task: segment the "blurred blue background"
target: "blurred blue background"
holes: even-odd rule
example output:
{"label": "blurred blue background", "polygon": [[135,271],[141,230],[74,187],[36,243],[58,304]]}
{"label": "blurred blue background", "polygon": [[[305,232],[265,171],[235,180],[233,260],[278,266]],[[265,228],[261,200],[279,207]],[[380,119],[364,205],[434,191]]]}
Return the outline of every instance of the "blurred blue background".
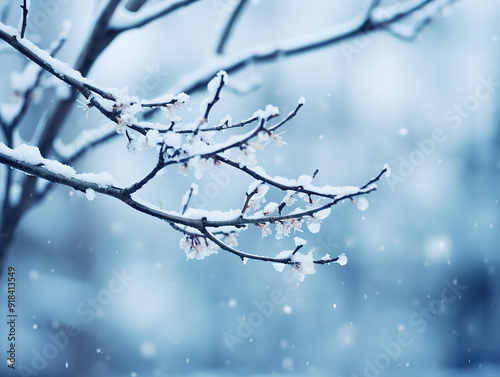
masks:
{"label": "blurred blue background", "polygon": [[[500,176],[499,86],[484,82],[500,82],[498,2],[463,0],[441,12],[416,40],[409,43],[384,32],[276,62],[248,67],[230,76],[234,86],[260,80],[258,89],[242,95],[227,87],[212,114],[213,121],[230,114],[235,122],[272,103],[284,114],[293,109],[299,97],[304,96],[307,104],[286,128],[284,148],[270,147],[258,155],[260,165],[271,174],[293,178],[319,170],[317,185],[362,185],[388,162],[394,175],[379,182],[379,190],[367,197],[371,206],[363,213],[350,203],[337,204],[318,235],[302,234],[317,257],[347,253],[349,264],[321,266],[299,286],[268,264],[250,261],[244,266],[238,258],[222,251],[201,261],[187,260],[179,244],[180,235],[164,223],[141,214],[108,197],[99,195],[91,202],[82,194],[60,186],[23,219],[6,264],[16,266],[18,279],[18,363],[44,376],[329,376],[500,376],[499,192]],[[131,88],[131,93],[152,98],[175,84],[180,77],[201,65],[214,50],[216,41],[233,1],[206,0],[193,5],[147,27],[121,35],[95,64],[89,77],[105,86]],[[367,6],[365,1],[253,1],[245,11],[227,48],[228,54],[253,45],[307,35],[351,19]],[[59,59],[73,63],[84,41],[94,10],[94,2],[32,1],[32,21],[46,12],[49,21],[28,27],[28,35],[45,49],[56,36],[64,19],[71,18],[74,26]],[[154,152],[128,153],[121,137],[89,153],[76,167],[79,172],[109,171],[123,187],[144,175],[156,163]],[[194,203],[205,209],[238,209],[251,179],[223,168],[206,173],[198,183],[201,191]],[[194,177],[178,175],[175,168],[164,173],[140,195],[149,202],[175,211]],[[240,248],[269,256],[293,247],[293,240],[261,239],[259,231],[251,229],[239,236]],[[69,143],[79,132],[104,124],[101,116],[91,109],[88,119],[76,106],[60,138]],[[2,55],[1,99],[9,99],[9,70],[22,68],[24,60],[14,55]],[[43,111],[44,106],[33,107],[23,132],[29,132]],[[247,329],[241,343],[227,342],[243,331],[242,318],[259,323]],[[205,93],[197,92],[190,101],[196,111]],[[134,278],[117,285],[116,275],[124,272]],[[37,354],[57,350],[44,365]],[[2,278],[1,306],[6,307],[6,281]],[[67,326],[76,326],[78,334],[68,338]],[[185,119],[196,118],[195,111],[180,112]],[[48,13],[48,3],[57,3],[57,12]],[[18,14],[12,14],[8,22],[17,26]],[[92,310],[91,298],[103,303]],[[265,315],[255,315],[264,304]],[[424,142],[427,154],[418,151]],[[49,105],[51,93],[42,102]],[[438,133],[440,142],[430,141]],[[0,333],[8,334],[5,323]]]}

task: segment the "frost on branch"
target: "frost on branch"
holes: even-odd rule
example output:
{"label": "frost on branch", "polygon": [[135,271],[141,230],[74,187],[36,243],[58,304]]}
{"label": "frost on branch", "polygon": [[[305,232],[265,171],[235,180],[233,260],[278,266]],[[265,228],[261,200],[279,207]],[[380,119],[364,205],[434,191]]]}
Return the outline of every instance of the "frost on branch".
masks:
{"label": "frost on branch", "polygon": [[292,256],[292,261],[294,264],[292,267],[292,275],[296,277],[300,282],[303,282],[306,275],[311,275],[316,273],[314,266],[313,250],[306,254],[302,254],[299,252]]}

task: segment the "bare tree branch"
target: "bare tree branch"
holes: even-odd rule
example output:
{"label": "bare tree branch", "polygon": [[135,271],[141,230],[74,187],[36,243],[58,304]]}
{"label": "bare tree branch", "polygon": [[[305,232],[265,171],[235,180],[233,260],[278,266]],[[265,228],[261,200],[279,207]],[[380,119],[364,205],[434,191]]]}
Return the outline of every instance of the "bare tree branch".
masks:
{"label": "bare tree branch", "polygon": [[121,7],[111,21],[110,28],[115,31],[120,32],[142,27],[158,19],[171,13],[176,10],[187,6],[200,0],[163,0],[163,1],[145,8],[136,12],[132,12],[129,10]]}
{"label": "bare tree branch", "polygon": [[[13,147],[13,133],[26,113],[30,104],[33,91],[39,86],[42,76],[45,71],[41,68],[40,68],[36,76],[36,78],[33,84],[25,90],[22,100],[22,105],[21,105],[9,124],[2,120],[0,115],[0,125],[2,128],[6,141],[7,146],[11,148]],[[12,184],[12,170],[7,168],[6,175],[6,180],[3,204],[4,216],[11,210],[10,199],[10,188]],[[65,42],[65,38],[60,38],[55,45],[51,53],[52,56],[57,53]],[[5,218],[4,222],[8,220]]]}
{"label": "bare tree branch", "polygon": [[53,148],[58,160],[64,164],[71,165],[91,149],[114,138],[119,135],[116,131],[115,127],[108,123],[104,126],[91,131],[85,130],[69,145],[65,146],[60,141],[56,141],[54,148]]}
{"label": "bare tree branch", "polygon": [[23,0],[23,5],[20,6],[22,10],[22,20],[20,32],[20,38],[22,39],[24,38],[27,25],[27,21],[29,9],[27,2],[27,0]]}
{"label": "bare tree branch", "polygon": [[216,49],[216,54],[222,54],[224,51],[227,42],[236,23],[238,19],[241,15],[244,8],[248,0],[239,0],[237,5],[232,12],[223,30]]}
{"label": "bare tree branch", "polygon": [[[24,93],[22,101],[24,101],[18,112],[14,117],[9,127],[13,129],[18,126],[30,106],[31,98],[35,89],[39,86],[44,72],[46,71],[41,67],[38,71],[35,81]],[[66,40],[65,38],[61,38],[56,42],[55,46],[49,54],[53,57],[61,49],[64,44]]]}
{"label": "bare tree branch", "polygon": [[182,215],[184,215],[189,206],[190,201],[193,196],[193,194],[195,191],[195,186],[197,191],[197,188],[193,183],[190,188],[188,193],[186,193],[185,198],[184,200],[183,198]]}
{"label": "bare tree branch", "polygon": [[128,0],[128,1],[125,6],[128,10],[132,12],[136,12],[142,8],[148,0]]}
{"label": "bare tree branch", "polygon": [[205,228],[202,231],[203,235],[204,235],[210,240],[220,247],[220,248],[238,256],[243,261],[246,259],[260,260],[261,261],[277,263],[289,264],[292,262],[288,258],[278,259],[278,258],[262,256],[246,253],[235,249],[229,246],[221,241]]}
{"label": "bare tree branch", "polygon": [[372,2],[367,11],[363,12],[350,22],[316,34],[292,40],[257,46],[228,55],[214,56],[210,64],[204,64],[193,72],[180,78],[174,86],[170,88],[169,92],[176,93],[183,92],[192,93],[204,88],[217,71],[224,70],[229,74],[240,70],[249,65],[270,62],[280,59],[290,57],[340,43],[364,35],[387,29],[392,25],[413,15],[416,11],[420,10],[433,3],[439,4],[443,3],[447,4],[458,0],[425,0],[418,3],[407,1],[408,6],[403,6],[386,18],[373,21],[372,16],[374,10],[373,5],[378,5],[378,1]]}
{"label": "bare tree branch", "polygon": [[[149,173],[143,178],[138,182],[127,188],[125,190],[129,195],[134,193],[141,189],[141,188],[153,179],[165,166],[165,165],[162,158],[160,158],[158,162],[151,172]],[[162,156],[162,154],[159,155]]]}

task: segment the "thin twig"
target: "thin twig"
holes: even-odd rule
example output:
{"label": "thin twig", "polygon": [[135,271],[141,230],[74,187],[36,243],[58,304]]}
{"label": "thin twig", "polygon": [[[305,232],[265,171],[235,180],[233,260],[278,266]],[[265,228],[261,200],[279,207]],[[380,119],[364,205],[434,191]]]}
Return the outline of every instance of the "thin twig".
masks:
{"label": "thin twig", "polygon": [[225,72],[224,74],[220,74],[220,81],[215,93],[211,101],[208,102],[207,105],[205,112],[203,116],[202,123],[203,124],[207,123],[208,121],[209,114],[214,105],[220,100],[220,94],[225,83],[224,79],[225,77]]}
{"label": "thin twig", "polygon": [[137,182],[125,189],[125,192],[130,195],[136,192],[149,182],[163,169],[165,165],[163,163],[162,158],[151,171],[151,172],[138,182]]}
{"label": "thin twig", "polygon": [[278,258],[263,256],[252,254],[246,253],[235,249],[229,246],[220,240],[210,232],[209,232],[205,226],[202,230],[202,233],[209,239],[217,245],[222,249],[227,251],[240,257],[243,262],[245,258],[250,259],[277,263],[290,264],[292,263],[290,258]]}
{"label": "thin twig", "polygon": [[260,132],[265,130],[266,119],[261,118],[259,125],[246,135],[235,141],[229,144],[222,146],[218,146],[216,145],[214,149],[203,153],[197,153],[184,157],[174,160],[170,160],[164,164],[166,166],[176,164],[189,162],[193,158],[198,156],[201,158],[208,158],[217,155],[226,151],[233,148],[247,144],[250,140],[257,136]]}
{"label": "thin twig", "polygon": [[[40,67],[33,85],[26,90],[23,97],[23,103],[21,107],[18,112],[13,119],[10,125],[10,128],[13,129],[17,127],[26,113],[29,107],[32,95],[35,90],[40,84],[43,75],[46,71],[41,67]],[[65,38],[62,38],[57,41],[57,43],[50,53],[51,56],[55,56],[60,50],[64,44],[66,40]]]}
{"label": "thin twig", "polygon": [[23,5],[20,6],[22,10],[22,24],[20,32],[20,38],[22,39],[24,38],[27,25],[27,21],[29,9],[28,10],[27,0],[23,0]]}
{"label": "thin twig", "polygon": [[385,166],[383,169],[377,176],[373,178],[363,186],[360,188],[361,190],[365,189],[369,186],[375,183],[380,180],[381,176],[385,173],[386,173],[388,169]]}
{"label": "thin twig", "polygon": [[[140,103],[141,107],[148,108],[157,108],[165,107],[168,105],[174,104],[178,102],[178,99],[174,98],[174,99],[167,101],[163,102],[149,103],[144,103],[142,102]],[[133,103],[130,104],[133,105]]]}
{"label": "thin twig", "polygon": [[257,185],[254,190],[250,193],[245,193],[246,198],[243,206],[241,212],[240,217],[242,217],[245,212],[249,207],[249,204],[253,196],[254,196],[257,194],[262,183],[258,185]]}
{"label": "thin twig", "polygon": [[299,244],[299,246],[298,244],[292,253],[292,255],[294,255],[305,245],[303,244]]}
{"label": "thin twig", "polygon": [[299,101],[299,102],[294,110],[288,114],[286,118],[285,118],[277,124],[273,126],[268,129],[269,132],[272,132],[278,129],[295,117],[300,109],[304,104],[302,101]]}
{"label": "thin twig", "polygon": [[190,201],[193,195],[194,189],[193,187],[190,187],[190,189],[187,200],[182,209],[182,215],[184,215],[186,211],[189,206]]}
{"label": "thin twig", "polygon": [[[202,132],[213,131],[222,131],[234,128],[244,127],[245,125],[250,124],[258,120],[259,119],[258,115],[248,119],[228,126],[227,122],[226,122],[218,126],[211,127],[207,128],[203,128],[199,130]],[[182,132],[184,131],[179,131]]]}
{"label": "thin twig", "polygon": [[257,180],[261,181],[278,188],[283,191],[293,191],[302,193],[310,195],[315,195],[321,197],[334,199],[336,195],[323,193],[319,191],[307,189],[299,185],[286,185],[278,182],[272,178],[258,173],[244,165],[243,166],[239,163],[227,158],[217,154],[217,161],[221,162],[240,170]]}
{"label": "thin twig", "polygon": [[[297,263],[292,261],[291,257],[283,258],[270,257],[247,253],[238,250],[226,244],[220,240],[205,227],[202,231],[205,236],[217,245],[222,249],[236,255],[243,261],[246,259],[250,259],[264,261],[266,262],[279,263],[287,265],[294,265]],[[335,262],[340,258],[336,257],[331,259],[325,260],[321,259],[312,261],[317,264],[326,264]],[[296,250],[300,249],[299,246]]]}

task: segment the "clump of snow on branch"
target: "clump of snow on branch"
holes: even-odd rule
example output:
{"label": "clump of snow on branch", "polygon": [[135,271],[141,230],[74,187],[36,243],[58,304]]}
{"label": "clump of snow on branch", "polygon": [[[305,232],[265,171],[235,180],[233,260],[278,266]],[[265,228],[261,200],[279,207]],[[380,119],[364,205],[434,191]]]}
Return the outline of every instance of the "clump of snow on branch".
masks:
{"label": "clump of snow on branch", "polygon": [[98,174],[90,173],[85,173],[79,174],[71,167],[54,160],[47,159],[42,157],[38,148],[24,144],[20,145],[14,149],[8,148],[4,143],[0,142],[0,152],[27,164],[38,166],[43,166],[47,171],[61,175],[70,178],[76,178],[89,183],[94,183],[102,187],[117,185],[115,180],[108,172],[102,172]]}
{"label": "clump of snow on branch", "polygon": [[294,237],[294,242],[296,247],[301,247],[306,245],[307,243],[307,241],[303,239],[298,237]]}
{"label": "clump of snow on branch", "polygon": [[391,169],[387,163],[385,163],[383,169],[386,170],[385,177],[388,178],[391,176],[391,171],[392,173]]}
{"label": "clump of snow on branch", "polygon": [[[314,266],[314,259],[312,249],[308,254],[303,254],[297,251],[286,250],[281,252],[276,255],[276,259],[283,259],[288,261],[288,263],[273,263],[273,266],[277,272],[282,272],[287,265],[291,266],[292,270],[292,276],[296,277],[300,282],[304,281],[306,275],[311,275],[316,273]],[[294,240],[297,248],[300,248],[306,245],[306,241],[300,238],[296,237]]]}
{"label": "clump of snow on branch", "polygon": [[306,275],[311,275],[316,273],[314,266],[314,262],[313,251],[311,251],[307,254],[302,254],[298,252],[292,256],[292,262],[294,263],[293,267],[292,274],[295,277],[301,282],[303,282]]}
{"label": "clump of snow on branch", "polygon": [[348,263],[348,257],[343,254],[339,256],[337,262],[339,265],[344,266]]}

